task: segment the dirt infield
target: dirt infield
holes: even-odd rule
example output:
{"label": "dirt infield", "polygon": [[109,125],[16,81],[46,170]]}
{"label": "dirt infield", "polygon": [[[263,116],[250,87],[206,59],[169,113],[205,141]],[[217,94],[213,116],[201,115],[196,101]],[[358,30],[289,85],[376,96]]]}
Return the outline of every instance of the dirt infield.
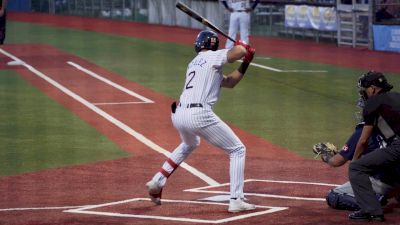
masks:
{"label": "dirt infield", "polygon": [[[332,210],[327,207],[322,196],[335,184],[340,184],[346,181],[346,176],[331,177],[327,166],[318,161],[304,159],[282,148],[232,126],[234,130],[248,148],[246,167],[246,179],[245,191],[249,200],[260,207],[255,212],[232,214],[226,212],[226,201],[215,201],[225,199],[228,191],[228,157],[221,151],[203,142],[200,148],[186,161],[189,167],[184,168],[180,167],[172,177],[163,192],[164,203],[160,206],[154,206],[148,202],[144,184],[159,168],[165,157],[161,152],[175,148],[179,142],[179,138],[170,121],[170,105],[171,99],[80,58],[46,45],[6,45],[2,48],[8,55],[0,54],[0,68],[14,70],[33,85],[64,106],[110,139],[124,150],[132,153],[132,157],[111,161],[62,168],[14,176],[0,178],[0,193],[7,193],[0,196],[0,224],[33,224],[37,225],[52,224],[200,224],[206,223],[283,225],[284,224],[361,224],[347,221],[348,212]],[[45,15],[30,14],[28,18],[41,23],[85,29],[108,29],[100,32],[131,32],[120,26],[112,26],[115,21],[102,21],[109,25],[95,26],[91,23],[82,23],[83,18],[73,19],[69,16],[64,25],[58,24],[62,19]],[[386,224],[397,224],[400,219],[398,203],[390,202]],[[193,31],[176,28],[158,27],[168,33],[181,32],[182,43],[190,42],[184,37],[192,36]],[[25,66],[6,66],[11,57],[17,57],[25,62]],[[209,186],[210,181],[187,168],[195,168],[217,183],[213,188]],[[95,103],[111,103],[120,101],[136,103],[119,105]],[[43,57],[38,58],[31,54],[40,51]],[[337,174],[345,174],[345,168],[340,168]],[[21,14],[11,14],[10,19],[15,19]],[[94,73],[99,77],[90,76],[87,71]],[[170,37],[156,32],[157,36]],[[125,90],[133,91],[135,95]]]}

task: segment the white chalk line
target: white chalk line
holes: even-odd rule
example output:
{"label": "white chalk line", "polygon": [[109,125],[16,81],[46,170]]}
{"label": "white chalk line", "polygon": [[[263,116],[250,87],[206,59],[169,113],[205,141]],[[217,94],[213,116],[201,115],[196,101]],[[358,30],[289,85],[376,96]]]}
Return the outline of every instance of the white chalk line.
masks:
{"label": "white chalk line", "polygon": [[[289,199],[294,200],[318,201],[325,201],[325,198],[319,198],[305,197],[293,196],[277,195],[269,194],[255,193],[247,192],[246,191],[245,196],[253,196],[271,198]],[[272,183],[293,184],[312,185],[325,186],[336,187],[339,185],[335,184],[322,183],[314,182],[292,181],[267,180],[255,179],[247,179],[243,182],[247,183],[250,182],[263,182]],[[206,193],[219,194],[229,194],[229,192],[225,191],[217,191],[205,190],[208,189],[220,187],[227,186],[229,187],[230,183],[225,183],[217,186],[207,186],[189,189],[184,190],[184,191],[189,192]]]}
{"label": "white chalk line", "polygon": [[93,77],[125,93],[132,96],[137,98],[141,100],[146,103],[153,103],[155,102],[151,100],[126,88],[118,84],[117,84],[110,80],[101,76],[94,72],[89,70],[90,69],[85,68],[75,62],[69,61],[66,63],[81,71],[87,74],[88,75]]}
{"label": "white chalk line", "polygon": [[[257,63],[251,62],[250,65],[253,66],[267,70],[282,73],[326,73],[329,71],[323,70],[283,70],[276,68],[263,65]],[[242,60],[239,60],[237,61],[242,62]]]}
{"label": "white chalk line", "polygon": [[[64,93],[82,104],[105,119],[124,131],[144,144],[155,151],[169,157],[170,152],[166,150],[149,139],[140,133],[134,130],[125,124],[109,114],[83,98],[62,85],[44,74],[22,60],[8,52],[0,48],[1,53],[13,59],[13,60],[22,62],[22,66],[26,67],[30,71],[39,77],[43,79]],[[180,166],[188,171],[208,184],[212,186],[220,184],[213,179],[202,172],[184,162]]]}
{"label": "white chalk line", "polygon": [[93,103],[91,104],[98,105],[123,105],[138,104],[148,104],[151,102],[142,102],[144,101],[137,102],[130,101],[126,102],[105,102]]}
{"label": "white chalk line", "polygon": [[84,205],[82,206],[63,206],[45,207],[35,207],[17,208],[10,208],[0,209],[0,212],[13,211],[28,211],[45,210],[58,210],[63,209],[61,210],[68,209],[80,208],[84,207],[93,206],[91,205]]}
{"label": "white chalk line", "polygon": [[[156,216],[154,215],[132,214],[116,213],[101,211],[94,211],[93,209],[109,206],[121,204],[125,204],[130,202],[139,201],[151,201],[147,198],[135,198],[121,201],[113,202],[92,206],[85,206],[85,207],[66,210],[63,212],[71,213],[75,213],[95,215],[117,217],[133,218],[152,219],[172,221],[188,222],[197,223],[209,223],[216,224],[248,218],[261,215],[268,214],[288,209],[288,207],[277,207],[256,205],[256,209],[262,209],[262,211],[249,211],[248,213],[216,220],[196,219],[192,218],[180,217]],[[230,204],[225,203],[209,202],[199,201],[183,200],[179,200],[163,199],[162,202],[186,204],[218,205],[226,207]]]}
{"label": "white chalk line", "polygon": [[[130,214],[107,212],[104,210],[100,211],[96,211],[93,209],[139,201],[151,201],[147,198],[135,198],[124,200],[94,205],[72,206],[52,207],[20,208],[0,209],[0,212],[5,211],[41,210],[45,210],[64,209],[63,212],[104,216],[115,217],[133,218],[152,219],[172,221],[190,222],[199,223],[212,223],[214,224],[227,222],[276,212],[289,209],[289,207],[281,207],[257,205],[257,209],[268,209],[260,211],[252,212],[243,215],[216,220],[210,220],[187,218],[151,215],[135,214]],[[280,180],[260,179],[246,179],[244,183],[253,182],[275,183],[290,184],[315,185],[322,186],[339,186],[336,184],[312,182]],[[246,192],[244,196],[254,196],[266,198],[275,198],[293,200],[320,201],[325,201],[325,198],[313,198],[290,196],[253,193]],[[224,183],[217,186],[207,186],[187,189],[183,191],[191,192],[219,194],[223,194],[229,198],[229,191],[210,191],[205,189],[227,186],[229,187],[229,183]],[[162,202],[185,204],[203,204],[227,206],[230,204],[213,201],[205,201],[179,200],[163,199]]]}

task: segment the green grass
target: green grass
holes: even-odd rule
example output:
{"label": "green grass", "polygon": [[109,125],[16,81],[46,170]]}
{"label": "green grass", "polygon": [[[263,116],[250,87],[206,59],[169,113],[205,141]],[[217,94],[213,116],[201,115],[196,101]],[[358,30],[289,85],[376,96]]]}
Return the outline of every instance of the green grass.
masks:
{"label": "green grass", "polygon": [[1,71],[0,76],[0,141],[1,145],[0,158],[0,176],[9,175],[13,175],[21,173],[59,167],[67,165],[80,164],[102,160],[107,160],[129,156],[112,142],[100,134],[93,128],[81,120],[79,118],[37,89],[33,87],[15,73],[10,71]]}
{"label": "green grass", "polygon": [[[355,117],[357,96],[356,84],[359,77],[364,71],[313,63],[275,58],[267,60],[263,59],[254,59],[257,63],[284,70],[327,70],[329,73],[277,73],[254,67],[250,68],[244,80],[233,90],[223,90],[220,100],[215,108],[216,113],[224,120],[273,143],[287,148],[305,157],[312,158],[311,145],[321,141],[330,141],[341,147],[351,133],[356,123]],[[8,22],[7,43],[46,43],[86,59],[100,66],[104,67],[146,87],[173,98],[178,98],[182,88],[187,64],[195,55],[192,46],[150,41],[114,35],[14,22]],[[395,85],[400,83],[400,74],[387,74],[389,81]],[[229,72],[239,66],[237,62],[226,67],[224,71]]]}

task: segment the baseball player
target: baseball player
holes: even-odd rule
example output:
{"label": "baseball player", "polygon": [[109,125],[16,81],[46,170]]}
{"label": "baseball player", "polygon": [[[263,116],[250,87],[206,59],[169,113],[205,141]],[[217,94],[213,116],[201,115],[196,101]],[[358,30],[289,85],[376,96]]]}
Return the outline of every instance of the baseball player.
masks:
{"label": "baseball player", "polygon": [[[243,194],[245,160],[246,148],[240,140],[226,123],[225,123],[213,112],[212,107],[217,101],[219,97],[221,87],[232,88],[242,79],[256,51],[248,45],[239,41],[233,48],[218,50],[219,42],[218,36],[214,32],[208,31],[201,31],[198,35],[195,41],[195,50],[198,54],[188,65],[186,75],[186,79],[179,101],[172,104],[172,121],[174,126],[179,132],[182,142],[172,153],[162,166],[159,172],[146,184],[151,200],[156,204],[161,204],[161,196],[162,190],[166,183],[167,179],[177,168],[200,144],[200,138],[204,139],[215,146],[223,150],[229,155],[230,161],[230,198],[231,196],[228,212],[236,212],[255,209],[255,205],[244,202],[244,192]],[[243,58],[243,61],[239,68],[228,75],[222,75],[222,66],[227,63],[231,63]]]}
{"label": "baseball player", "polygon": [[[226,9],[230,12],[229,31],[229,36],[235,38],[240,27],[240,39],[246,43],[249,43],[250,18],[250,14],[256,7],[260,0],[253,0],[250,6],[250,0],[222,0],[222,3]],[[232,48],[234,44],[231,40],[227,40],[225,48]]]}
{"label": "baseball player", "polygon": [[7,0],[0,0],[0,45],[3,45],[5,39],[6,33],[6,12]]}

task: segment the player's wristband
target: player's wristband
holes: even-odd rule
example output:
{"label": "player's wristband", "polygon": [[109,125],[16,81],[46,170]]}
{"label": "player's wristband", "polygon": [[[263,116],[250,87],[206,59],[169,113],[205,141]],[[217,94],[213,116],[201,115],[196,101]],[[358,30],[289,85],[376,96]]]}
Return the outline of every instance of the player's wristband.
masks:
{"label": "player's wristband", "polygon": [[238,69],[239,72],[244,75],[249,65],[249,63],[243,62],[242,62]]}

